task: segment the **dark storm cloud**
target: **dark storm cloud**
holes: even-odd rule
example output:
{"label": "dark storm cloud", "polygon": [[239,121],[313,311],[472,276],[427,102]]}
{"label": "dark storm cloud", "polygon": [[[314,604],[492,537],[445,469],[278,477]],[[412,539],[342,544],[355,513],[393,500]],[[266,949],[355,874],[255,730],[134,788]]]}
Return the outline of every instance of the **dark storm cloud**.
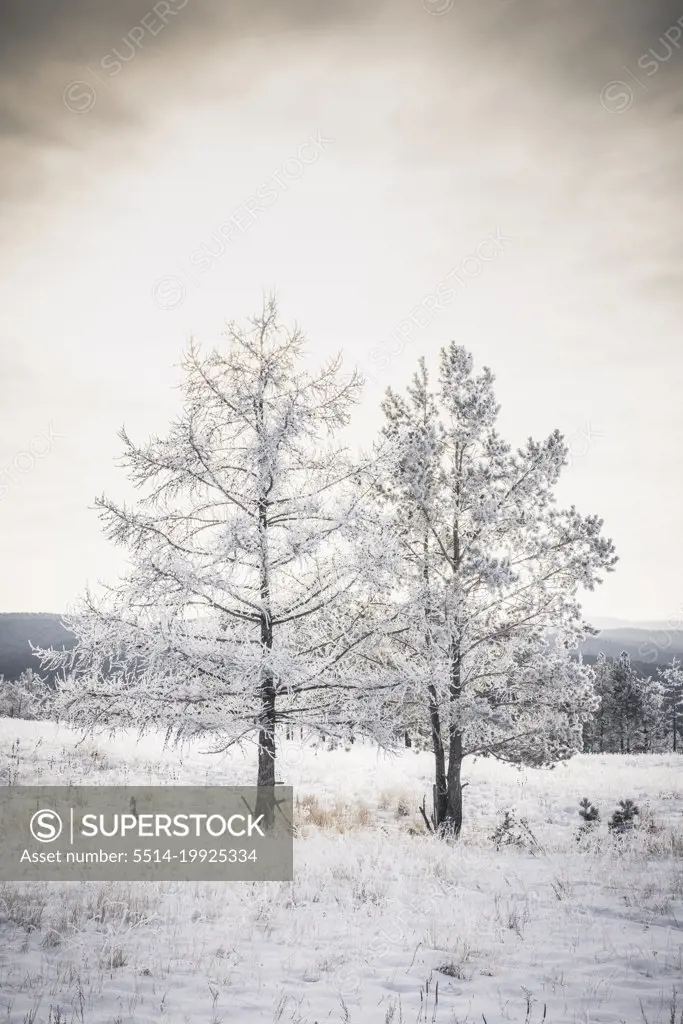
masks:
{"label": "dark storm cloud", "polygon": [[[181,46],[229,44],[230,40],[249,34],[303,29],[324,30],[339,25],[367,22],[383,10],[389,34],[393,29],[410,31],[421,21],[425,37],[437,50],[468,34],[478,35],[484,59],[487,36],[504,44],[513,63],[532,55],[546,71],[573,71],[579,80],[598,72],[610,58],[632,60],[647,52],[683,14],[683,4],[667,0],[229,0],[170,0],[155,4],[155,0],[1,0],[0,59],[4,82],[50,65],[71,66],[75,72],[79,65],[96,64],[112,49],[127,51],[129,36],[148,16],[156,25],[157,41],[149,31],[140,45],[174,53]],[[5,119],[10,129],[21,130],[23,113],[10,94]],[[447,8],[442,17],[429,12]],[[168,27],[161,31],[162,20]]]}

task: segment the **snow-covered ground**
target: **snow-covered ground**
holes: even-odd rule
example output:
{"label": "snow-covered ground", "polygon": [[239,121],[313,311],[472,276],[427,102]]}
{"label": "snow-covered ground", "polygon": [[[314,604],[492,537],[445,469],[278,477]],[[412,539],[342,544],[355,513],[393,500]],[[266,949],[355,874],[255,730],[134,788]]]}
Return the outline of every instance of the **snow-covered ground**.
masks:
{"label": "snow-covered ground", "polygon": [[[294,883],[86,883],[0,884],[0,1021],[10,1024],[109,1024],[250,1022],[384,1024],[526,1021],[533,1024],[570,1022],[671,1022],[673,992],[683,1009],[683,759],[679,756],[581,756],[550,771],[521,770],[483,759],[468,766],[463,840],[453,846],[423,834],[417,804],[432,791],[430,755],[407,750],[391,758],[366,745],[330,751],[296,741],[284,745],[279,778],[293,786],[299,804]],[[0,784],[254,784],[254,748],[228,756],[205,753],[201,743],[181,753],[164,749],[160,739],[125,736],[83,742],[64,726],[0,719]],[[496,850],[489,836],[506,810],[525,816],[541,848]],[[620,840],[608,837],[605,823],[620,798],[633,797],[651,828]],[[580,846],[575,839],[578,802],[585,795],[600,807],[602,822],[596,843]]]}

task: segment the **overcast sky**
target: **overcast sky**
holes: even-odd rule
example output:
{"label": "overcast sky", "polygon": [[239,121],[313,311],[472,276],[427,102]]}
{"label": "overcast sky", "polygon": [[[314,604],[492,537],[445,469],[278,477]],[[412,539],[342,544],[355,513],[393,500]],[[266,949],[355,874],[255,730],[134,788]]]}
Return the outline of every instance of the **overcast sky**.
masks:
{"label": "overcast sky", "polygon": [[[123,423],[136,440],[163,429],[177,409],[177,362],[191,331],[208,346],[217,341],[225,318],[241,318],[259,306],[263,289],[277,288],[283,313],[306,329],[312,361],[342,348],[349,367],[359,362],[369,378],[355,436],[365,442],[379,424],[378,404],[385,386],[403,387],[421,354],[433,359],[440,345],[455,338],[496,373],[503,431],[513,443],[561,428],[574,453],[560,490],[562,501],[601,515],[621,557],[617,571],[585,604],[590,613],[633,620],[683,620],[683,548],[681,544],[682,348],[681,123],[683,108],[683,10],[658,0],[310,0],[146,0],[2,0],[0,34],[0,305],[2,319],[0,468],[0,611],[65,611],[89,583],[114,578],[122,558],[102,536],[92,500],[104,491],[118,497],[128,493],[116,431]],[[436,310],[428,298],[447,280],[453,296]]]}

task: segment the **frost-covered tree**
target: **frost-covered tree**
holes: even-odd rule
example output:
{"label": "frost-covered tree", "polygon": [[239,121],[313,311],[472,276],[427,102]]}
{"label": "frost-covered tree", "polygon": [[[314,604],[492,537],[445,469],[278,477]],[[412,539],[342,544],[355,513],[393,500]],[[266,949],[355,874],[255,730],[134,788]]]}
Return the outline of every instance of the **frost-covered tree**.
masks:
{"label": "frost-covered tree", "polygon": [[541,443],[529,439],[523,448],[514,451],[496,430],[498,410],[490,370],[474,376],[472,356],[463,348],[453,344],[441,351],[438,380],[433,387],[424,359],[404,397],[389,389],[384,404],[383,443],[390,442],[375,483],[398,551],[394,599],[403,611],[403,628],[393,633],[397,671],[405,685],[407,705],[420,702],[429,726],[435,761],[434,818],[438,829],[459,834],[462,823],[462,764],[467,755],[490,755],[517,763],[547,766],[582,747],[582,726],[595,709],[591,670],[570,656],[569,649],[586,630],[576,598],[580,588],[592,589],[616,562],[612,543],[601,535],[602,520],[555,507],[553,491],[567,458],[567,447],[557,431]]}
{"label": "frost-covered tree", "polygon": [[73,652],[43,652],[44,663],[70,674],[59,699],[73,721],[80,725],[163,727],[174,740],[212,733],[223,747],[255,735],[258,745],[258,786],[269,787],[275,784],[276,730],[279,723],[370,732],[389,743],[392,732],[383,711],[383,694],[391,689],[372,638],[382,617],[381,557],[368,550],[374,533],[362,530],[363,493],[357,466],[336,439],[358,399],[362,381],[356,373],[342,377],[338,358],[312,374],[301,366],[303,335],[280,326],[274,299],[244,329],[230,323],[227,348],[203,355],[193,342],[184,358],[183,409],[164,438],[155,436],[139,447],[122,429],[126,466],[141,498],[131,506],[102,497],[97,503],[109,537],[128,550],[132,567],[123,581],[98,600],[90,592],[68,625],[79,638]]}
{"label": "frost-covered tree", "polygon": [[620,656],[614,660],[612,668],[611,699],[612,725],[615,729],[619,752],[630,753],[638,741],[644,711],[643,690],[638,673],[632,664],[628,652],[622,652]]}
{"label": "frost-covered tree", "polygon": [[611,738],[613,729],[612,724],[615,714],[612,698],[612,664],[603,653],[599,653],[594,668],[594,687],[596,696],[599,702],[595,714],[591,720],[584,725],[584,750],[592,752],[604,752],[610,749]]}
{"label": "frost-covered tree", "polygon": [[639,681],[641,693],[641,716],[640,727],[636,732],[636,744],[633,748],[634,752],[650,753],[659,750],[662,744],[662,735],[664,688],[660,680],[649,676],[640,676]]}
{"label": "frost-covered tree", "polygon": [[622,652],[611,664],[611,691],[609,695],[608,711],[612,732],[610,749],[622,753],[642,752],[650,747],[648,740],[656,726],[658,714],[658,697],[657,688],[649,677],[643,677],[633,665],[627,652]]}
{"label": "frost-covered tree", "polygon": [[0,676],[0,717],[11,717],[31,720],[49,718],[52,713],[53,695],[51,687],[35,672],[31,669],[25,669],[16,681],[7,680]]}
{"label": "frost-covered tree", "polygon": [[662,733],[671,749],[675,752],[681,748],[683,737],[683,668],[680,661],[674,658],[669,666],[658,670],[659,681],[662,687],[661,720]]}
{"label": "frost-covered tree", "polygon": [[625,753],[654,751],[659,746],[662,720],[663,685],[659,680],[642,676],[632,663],[627,652],[622,652],[618,657],[610,660],[603,654],[599,654],[595,667],[595,690],[600,702],[593,720],[585,728],[585,749],[594,752]]}

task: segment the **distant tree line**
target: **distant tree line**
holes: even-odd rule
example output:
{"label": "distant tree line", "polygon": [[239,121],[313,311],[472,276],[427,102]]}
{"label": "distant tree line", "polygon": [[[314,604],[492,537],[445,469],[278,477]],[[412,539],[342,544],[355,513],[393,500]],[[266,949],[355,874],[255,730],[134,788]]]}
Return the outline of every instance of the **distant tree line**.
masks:
{"label": "distant tree line", "polygon": [[[622,652],[618,657],[608,658],[604,653],[598,656],[593,666],[595,694],[599,704],[590,719],[583,724],[583,753],[655,753],[671,751],[683,753],[683,666],[675,657],[669,665],[656,668],[656,676],[646,675],[637,663],[632,662],[627,652]],[[413,718],[405,732],[405,746],[423,750],[429,743],[429,730]]]}
{"label": "distant tree line", "polygon": [[[618,657],[610,658],[603,653],[599,654],[593,666],[595,694],[599,704],[591,718],[583,724],[583,753],[658,753],[670,751],[683,753],[683,666],[678,658],[673,658],[669,665],[656,668],[656,676],[645,674],[638,663],[634,664],[627,652],[622,652]],[[405,746],[421,749],[428,744],[428,730],[413,722],[412,728],[405,732]]]}
{"label": "distant tree line", "polygon": [[617,658],[609,659],[604,655],[599,656],[594,667],[596,694],[600,700],[600,705],[591,721],[583,723],[584,752],[633,753],[671,751],[683,751],[683,669],[680,661],[674,658],[669,666],[657,669],[657,676],[643,676],[632,664],[628,653],[623,652]]}

